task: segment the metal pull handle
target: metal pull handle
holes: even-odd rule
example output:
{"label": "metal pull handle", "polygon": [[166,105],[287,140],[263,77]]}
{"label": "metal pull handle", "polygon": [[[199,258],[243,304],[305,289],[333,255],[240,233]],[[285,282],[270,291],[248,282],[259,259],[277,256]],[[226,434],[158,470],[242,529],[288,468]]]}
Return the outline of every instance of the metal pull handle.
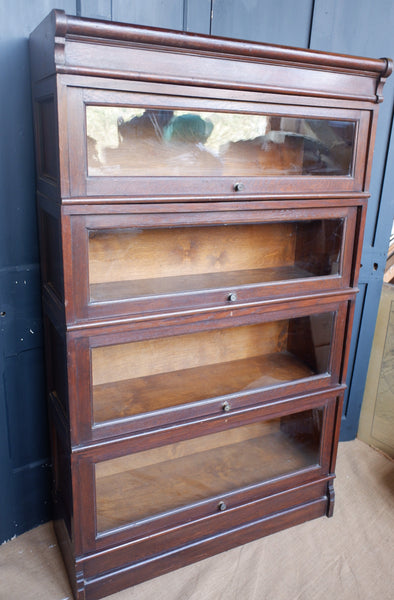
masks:
{"label": "metal pull handle", "polygon": [[227,298],[229,302],[235,302],[237,299],[237,294],[235,293],[230,293]]}
{"label": "metal pull handle", "polygon": [[231,408],[230,403],[229,405],[228,401],[224,401],[222,405],[222,408],[224,412],[229,412]]}
{"label": "metal pull handle", "polygon": [[240,182],[236,182],[234,185],[234,191],[239,192],[243,191],[245,188],[245,187],[244,183]]}
{"label": "metal pull handle", "polygon": [[222,502],[219,502],[218,506],[218,510],[221,511],[222,511],[226,510],[227,506],[225,503],[226,502],[220,501]]}

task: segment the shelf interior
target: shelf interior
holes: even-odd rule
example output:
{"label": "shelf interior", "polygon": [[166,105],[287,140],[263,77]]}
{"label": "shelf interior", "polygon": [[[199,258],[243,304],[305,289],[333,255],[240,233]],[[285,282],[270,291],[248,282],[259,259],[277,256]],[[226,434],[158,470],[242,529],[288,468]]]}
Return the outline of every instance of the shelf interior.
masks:
{"label": "shelf interior", "polygon": [[245,326],[206,331],[95,348],[91,349],[93,414],[94,423],[99,424],[118,419],[130,418],[137,415],[231,394],[263,389],[275,385],[287,383],[327,372],[332,333],[333,313],[323,314]]}
{"label": "shelf interior", "polygon": [[[191,368],[177,371],[97,385],[93,389],[95,423],[101,423],[112,420],[126,418],[136,415],[224,395],[263,388],[312,376],[314,372],[300,360],[288,353],[274,353],[263,356],[254,357],[217,364]],[[117,398],[116,403],[108,403],[109,398]]]}
{"label": "shelf interior", "polygon": [[319,464],[319,455],[322,420],[322,409],[314,409],[278,419],[246,425],[212,434],[168,445],[96,464],[95,471],[97,518],[97,531],[102,532],[220,495],[229,493]]}
{"label": "shelf interior", "polygon": [[238,287],[290,281],[297,279],[335,275],[339,274],[343,236],[343,219],[326,219],[312,221],[235,225],[219,225],[159,228],[154,229],[140,228],[89,231],[89,281],[91,302],[104,302],[221,289],[228,291]]}
{"label": "shelf interior", "polygon": [[135,298],[149,297],[210,290],[221,289],[226,291],[243,286],[256,285],[261,285],[272,282],[287,281],[310,278],[316,275],[312,272],[294,265],[271,268],[251,269],[221,273],[209,273],[194,275],[176,276],[127,281],[97,283],[90,286],[90,302],[106,302],[124,300]]}

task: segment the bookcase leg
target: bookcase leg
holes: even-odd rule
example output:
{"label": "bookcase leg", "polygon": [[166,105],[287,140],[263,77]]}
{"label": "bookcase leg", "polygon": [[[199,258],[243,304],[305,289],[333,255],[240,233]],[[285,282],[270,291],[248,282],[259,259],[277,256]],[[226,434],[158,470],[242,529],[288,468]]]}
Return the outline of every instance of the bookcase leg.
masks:
{"label": "bookcase leg", "polygon": [[328,498],[327,517],[331,517],[333,516],[335,500],[335,493],[334,488],[333,481],[328,482],[328,488],[327,492]]}

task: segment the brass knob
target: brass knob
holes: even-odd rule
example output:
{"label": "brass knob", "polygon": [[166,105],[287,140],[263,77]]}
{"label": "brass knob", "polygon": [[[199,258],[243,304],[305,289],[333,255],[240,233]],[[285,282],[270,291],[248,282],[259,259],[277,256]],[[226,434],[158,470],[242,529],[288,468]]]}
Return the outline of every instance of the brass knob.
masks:
{"label": "brass knob", "polygon": [[218,510],[221,511],[222,511],[226,510],[227,506],[222,500],[221,502],[219,502],[218,506]]}
{"label": "brass knob", "polygon": [[229,412],[231,408],[229,403],[226,401],[222,404],[222,408],[224,412]]}
{"label": "brass knob", "polygon": [[234,185],[234,191],[239,192],[244,190],[245,189],[245,185],[241,182],[236,182]]}
{"label": "brass knob", "polygon": [[237,300],[237,296],[236,293],[230,293],[227,298],[229,302],[235,302]]}

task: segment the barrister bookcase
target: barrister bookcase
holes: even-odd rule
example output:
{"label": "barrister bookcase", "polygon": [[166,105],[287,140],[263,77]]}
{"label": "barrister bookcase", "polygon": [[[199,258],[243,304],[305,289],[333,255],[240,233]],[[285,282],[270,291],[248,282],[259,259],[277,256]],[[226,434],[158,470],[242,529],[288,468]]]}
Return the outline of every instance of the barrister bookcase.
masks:
{"label": "barrister bookcase", "polygon": [[54,10],[31,35],[30,45],[37,162],[37,193],[40,233],[48,396],[53,458],[54,523],[76,599],[92,600],[251,540],[333,512],[333,481],[378,108],[384,82],[391,71],[390,60],[351,57],[76,18]]}

